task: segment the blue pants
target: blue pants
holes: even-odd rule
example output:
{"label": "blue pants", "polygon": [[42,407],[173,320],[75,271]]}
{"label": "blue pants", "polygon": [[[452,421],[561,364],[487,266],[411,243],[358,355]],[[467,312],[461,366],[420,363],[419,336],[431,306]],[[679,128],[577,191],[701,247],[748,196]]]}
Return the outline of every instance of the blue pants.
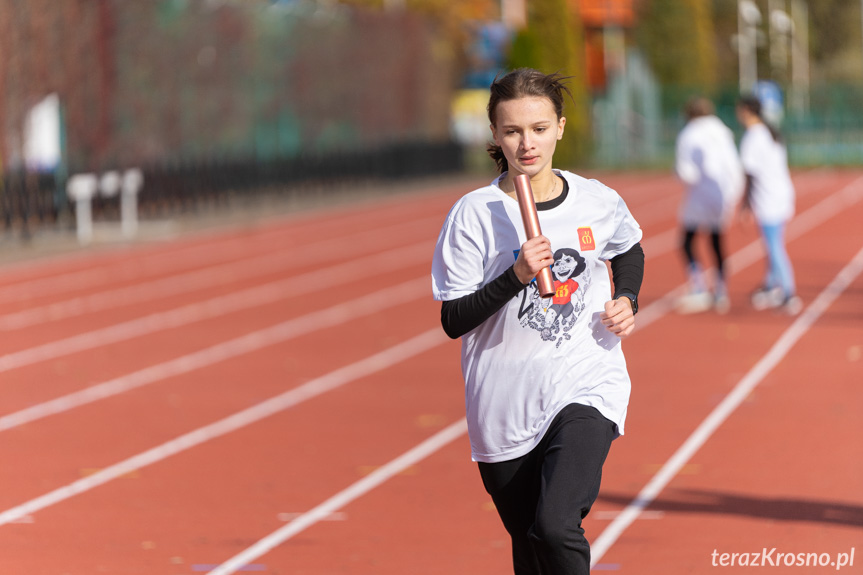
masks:
{"label": "blue pants", "polygon": [[594,408],[578,404],[570,404],[557,415],[539,445],[526,455],[513,460],[496,463],[478,463],[485,488],[491,496],[505,527],[511,536],[514,571],[515,575],[589,575],[590,549],[581,524],[599,493],[602,468],[615,434],[615,425]]}
{"label": "blue pants", "polygon": [[760,227],[767,254],[768,261],[767,272],[765,280],[765,287],[769,289],[780,287],[787,298],[795,295],[796,289],[792,265],[786,251],[784,237],[785,223],[766,225],[761,223]]}

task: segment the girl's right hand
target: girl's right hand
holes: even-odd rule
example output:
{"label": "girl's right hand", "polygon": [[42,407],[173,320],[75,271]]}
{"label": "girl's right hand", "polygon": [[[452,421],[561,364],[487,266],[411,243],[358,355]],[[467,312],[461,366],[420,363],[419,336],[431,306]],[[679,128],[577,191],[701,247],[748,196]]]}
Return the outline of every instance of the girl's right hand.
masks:
{"label": "girl's right hand", "polygon": [[543,268],[547,267],[553,264],[553,254],[549,240],[545,236],[541,235],[529,240],[522,245],[513,268],[516,275],[523,284],[529,284]]}

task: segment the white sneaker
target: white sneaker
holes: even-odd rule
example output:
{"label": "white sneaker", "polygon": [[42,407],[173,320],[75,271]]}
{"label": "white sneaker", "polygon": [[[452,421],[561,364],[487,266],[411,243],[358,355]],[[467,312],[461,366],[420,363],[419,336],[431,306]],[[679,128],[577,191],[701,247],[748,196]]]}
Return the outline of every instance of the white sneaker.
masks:
{"label": "white sneaker", "polygon": [[799,314],[802,310],[803,306],[802,300],[796,296],[788,296],[784,301],[779,307],[780,311],[785,314],[791,316],[795,316]]}
{"label": "white sneaker", "polygon": [[705,312],[709,310],[713,307],[714,303],[712,295],[708,292],[701,292],[688,294],[679,298],[676,303],[676,311],[681,314],[689,314]]}
{"label": "white sneaker", "polygon": [[774,308],[781,306],[783,303],[785,298],[781,288],[777,287],[773,288],[767,288],[761,287],[751,294],[751,301],[752,307],[756,310],[762,310]]}
{"label": "white sneaker", "polygon": [[717,313],[722,315],[727,314],[730,310],[730,298],[726,295],[720,295],[715,297],[713,305],[714,309]]}

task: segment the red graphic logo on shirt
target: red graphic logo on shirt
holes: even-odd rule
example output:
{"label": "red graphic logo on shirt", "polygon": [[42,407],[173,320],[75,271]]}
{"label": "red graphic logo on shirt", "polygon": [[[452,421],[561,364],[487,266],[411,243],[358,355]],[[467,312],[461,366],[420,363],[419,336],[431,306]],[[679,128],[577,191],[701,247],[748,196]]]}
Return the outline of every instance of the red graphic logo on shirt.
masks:
{"label": "red graphic logo on shirt", "polygon": [[565,282],[561,282],[555,279],[556,291],[553,297],[553,304],[563,305],[571,302],[572,295],[577,291],[579,284],[571,278],[568,278]]}
{"label": "red graphic logo on shirt", "polygon": [[584,251],[594,250],[596,247],[591,227],[583,227],[577,229],[578,236],[581,250]]}

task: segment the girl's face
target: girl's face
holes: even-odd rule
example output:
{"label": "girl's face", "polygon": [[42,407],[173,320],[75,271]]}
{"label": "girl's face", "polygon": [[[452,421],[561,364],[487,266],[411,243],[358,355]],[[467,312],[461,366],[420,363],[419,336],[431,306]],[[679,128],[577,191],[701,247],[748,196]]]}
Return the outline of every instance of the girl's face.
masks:
{"label": "girl's face", "polygon": [[495,143],[501,147],[513,176],[522,173],[532,177],[546,169],[551,169],[551,163],[557,141],[561,139],[564,131],[565,117],[558,119],[553,104],[549,99],[541,97],[526,97],[513,100],[508,100],[498,103],[496,111],[496,122],[491,128]]}
{"label": "girl's face", "polygon": [[753,122],[753,118],[757,118],[749,109],[741,105],[737,105],[736,110],[736,115],[739,123],[746,127]]}

